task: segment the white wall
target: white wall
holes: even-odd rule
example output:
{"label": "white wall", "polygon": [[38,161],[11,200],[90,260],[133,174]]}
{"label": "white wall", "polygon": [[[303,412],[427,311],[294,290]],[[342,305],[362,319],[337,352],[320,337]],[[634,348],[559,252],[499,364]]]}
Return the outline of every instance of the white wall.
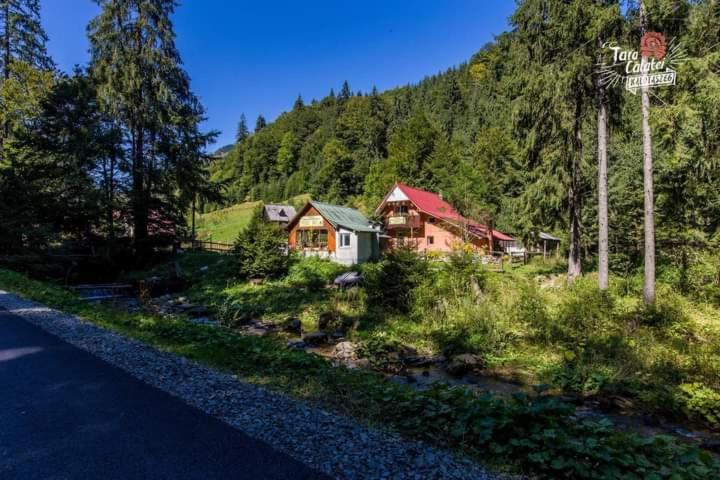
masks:
{"label": "white wall", "polygon": [[[350,265],[358,263],[358,237],[356,233],[346,229],[339,228],[336,233],[336,244],[335,261],[345,265]],[[341,233],[350,233],[350,247],[341,247],[340,240]]]}

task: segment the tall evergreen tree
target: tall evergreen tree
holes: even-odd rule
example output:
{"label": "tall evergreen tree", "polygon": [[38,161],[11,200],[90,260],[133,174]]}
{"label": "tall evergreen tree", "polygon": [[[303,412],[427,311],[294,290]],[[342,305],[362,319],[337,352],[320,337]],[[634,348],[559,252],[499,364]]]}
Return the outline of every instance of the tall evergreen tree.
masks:
{"label": "tall evergreen tree", "polygon": [[130,191],[134,241],[137,252],[141,254],[147,253],[149,246],[149,223],[160,222],[173,210],[182,207],[177,202],[188,202],[191,196],[184,193],[178,198],[172,197],[178,192],[186,192],[189,184],[201,160],[198,149],[205,140],[197,131],[197,125],[202,119],[203,109],[190,90],[187,74],[182,70],[180,56],[175,45],[175,36],[171,20],[176,4],[175,0],[96,0],[102,11],[88,26],[92,58],[92,71],[97,81],[100,106],[122,123],[129,141],[131,186]]}
{"label": "tall evergreen tree", "polygon": [[43,70],[51,70],[54,66],[48,54],[46,48],[47,36],[42,26],[40,18],[40,7],[39,0],[0,0],[0,37],[1,47],[0,70],[3,79],[8,79],[12,73],[12,63],[18,61],[23,62],[35,68]]}
{"label": "tall evergreen tree", "polygon": [[[27,77],[24,73],[27,68],[44,71],[52,70],[54,65],[47,52],[46,48],[47,36],[41,24],[39,0],[0,0],[0,82],[7,82],[14,77],[22,83],[27,82]],[[5,140],[11,133],[10,115],[4,115],[0,129],[0,160],[2,157]],[[3,109],[9,108],[5,99]]]}
{"label": "tall evergreen tree", "polygon": [[[519,96],[518,105],[520,114],[516,120],[516,128],[525,138],[524,153],[527,165],[535,179],[532,186],[525,191],[531,216],[544,215],[540,210],[551,206],[555,208],[564,203],[567,209],[569,234],[568,279],[572,280],[582,274],[582,250],[581,245],[583,234],[582,216],[583,202],[583,120],[593,96],[592,75],[595,60],[594,39],[589,43],[586,38],[593,2],[589,0],[576,0],[569,2],[547,2],[543,0],[523,0],[512,18],[516,33],[514,68],[515,94]],[[566,202],[560,202],[559,193],[565,190]]]}
{"label": "tall evergreen tree", "polygon": [[[602,76],[601,72],[597,72],[595,80],[597,111],[597,148],[598,170],[598,286],[600,290],[607,290],[609,286],[609,227],[608,204],[608,150],[609,94],[605,80]],[[603,64],[603,49],[605,42],[610,40],[610,35],[619,31],[618,25],[621,19],[619,5],[617,1],[597,0],[597,6],[598,10],[597,21],[592,23],[589,37],[595,37],[598,51],[598,65]]]}
{"label": "tall evergreen tree", "polygon": [[[644,278],[643,297],[645,305],[652,305],[655,301],[655,236],[654,213],[653,174],[652,138],[649,120],[650,110],[649,88],[645,84],[641,89],[642,134],[643,138],[643,181],[644,203]],[[647,13],[644,0],[640,0],[640,12],[641,36],[646,33],[648,24]],[[641,62],[643,66],[647,64],[648,58],[643,54]]]}
{"label": "tall evergreen tree", "polygon": [[249,132],[246,120],[245,114],[243,113],[240,118],[237,129],[236,134],[236,143],[240,143],[246,139],[249,135]]}
{"label": "tall evergreen tree", "polygon": [[267,123],[266,120],[262,115],[258,115],[255,126],[254,132],[257,133],[266,127]]}
{"label": "tall evergreen tree", "polygon": [[305,105],[301,95],[299,93],[298,95],[293,106],[293,111],[298,111],[302,109]]}
{"label": "tall evergreen tree", "polygon": [[345,102],[351,98],[352,97],[352,93],[349,86],[349,83],[345,80],[342,85],[340,92],[337,97],[340,102]]}

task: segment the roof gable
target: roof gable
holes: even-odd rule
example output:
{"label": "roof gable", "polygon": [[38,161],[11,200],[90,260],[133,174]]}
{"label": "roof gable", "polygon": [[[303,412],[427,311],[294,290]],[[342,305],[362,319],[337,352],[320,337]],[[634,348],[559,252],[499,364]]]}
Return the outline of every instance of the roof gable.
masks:
{"label": "roof gable", "polygon": [[265,214],[268,220],[282,222],[289,222],[296,214],[294,207],[288,205],[266,204],[264,207]]}
{"label": "roof gable", "polygon": [[[393,188],[380,205],[377,210],[381,210],[388,201],[401,201],[406,200],[412,202],[417,209],[430,216],[457,224],[466,224],[468,232],[480,238],[487,238],[489,230],[487,226],[466,218],[461,215],[453,206],[446,201],[438,194],[420,189],[411,187],[400,182],[396,182]],[[497,240],[511,241],[515,239],[499,231],[492,230],[493,237]]]}
{"label": "roof gable", "polygon": [[354,231],[369,232],[378,232],[377,228],[371,225],[370,221],[358,210],[346,207],[313,201],[311,204],[324,218],[336,228],[341,227]]}
{"label": "roof gable", "polygon": [[306,214],[310,208],[314,208],[322,217],[336,229],[342,227],[357,232],[379,232],[379,228],[373,226],[369,220],[359,211],[348,207],[341,206],[315,201],[310,201],[301,209],[289,223],[287,227],[289,230],[298,222],[300,218]]}

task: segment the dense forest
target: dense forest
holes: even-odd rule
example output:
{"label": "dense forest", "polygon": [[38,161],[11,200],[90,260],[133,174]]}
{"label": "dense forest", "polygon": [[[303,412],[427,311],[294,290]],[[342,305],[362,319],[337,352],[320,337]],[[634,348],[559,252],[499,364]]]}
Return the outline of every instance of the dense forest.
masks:
{"label": "dense forest", "polygon": [[47,37],[41,25],[39,0],[1,0],[0,5],[0,25],[3,39],[0,43],[0,252],[8,263],[24,267],[47,265],[45,254],[103,254],[107,258],[144,258],[159,245],[169,245],[184,230],[185,214],[195,197],[219,199],[218,190],[208,182],[205,147],[216,135],[198,130],[205,112],[190,88],[190,79],[182,67],[170,19],[176,6],[173,0],[98,0],[101,12],[88,26],[91,63],[70,73],[59,72],[46,50]]}
{"label": "dense forest", "polygon": [[[603,38],[628,46],[638,45],[642,25],[638,2],[552,2],[529,0],[521,2],[511,19],[511,29],[483,47],[466,63],[413,84],[383,92],[353,92],[348,82],[319,101],[298,98],[291,109],[269,125],[260,117],[252,135],[243,116],[238,128],[235,148],[211,165],[213,179],[227,184],[227,204],[248,200],[281,200],[306,192],[319,199],[353,205],[371,213],[395,179],[442,193],[466,214],[523,238],[538,230],[554,232],[567,241],[574,216],[580,229],[581,254],[586,261],[594,261],[598,240],[597,81]],[[689,250],[716,240],[720,218],[720,190],[715,186],[719,175],[720,93],[719,73],[720,5],[715,1],[647,0],[647,29],[661,32],[682,46],[688,58],[679,65],[676,86],[652,91],[651,101],[658,256],[664,259],[688,263]],[[643,173],[640,95],[634,96],[619,86],[607,89],[609,185],[610,268],[623,273],[643,262]]]}
{"label": "dense forest", "polygon": [[582,262],[592,268],[598,249],[599,178],[598,111],[607,127],[610,267],[622,273],[643,264],[643,147],[641,100],[620,87],[599,85],[604,40],[635,48],[643,31],[660,31],[686,53],[677,67],[677,85],[652,90],[650,98],[658,257],[685,266],[695,254],[717,240],[720,194],[716,186],[720,127],[719,64],[720,7],[716,1],[650,0],[643,3],[583,0],[571,2],[521,1],[510,19],[510,28],[464,63],[415,84],[384,91],[354,92],[347,82],[320,100],[297,99],[291,109],[270,123],[260,116],[252,127],[243,116],[237,128],[237,143],[212,162],[207,150],[216,134],[199,130],[205,113],[182,66],[171,21],[176,2],[169,0],[100,0],[101,14],[88,25],[91,62],[70,73],[59,72],[47,54],[38,0],[0,1],[0,25],[3,29],[0,57],[0,252],[7,257],[61,249],[76,252],[122,252],[141,257],[188,234],[188,214],[196,204],[204,211],[246,200],[284,200],[306,192],[318,199],[356,206],[370,214],[395,179],[441,193],[465,214],[525,240],[541,229],[564,239],[575,275]]}

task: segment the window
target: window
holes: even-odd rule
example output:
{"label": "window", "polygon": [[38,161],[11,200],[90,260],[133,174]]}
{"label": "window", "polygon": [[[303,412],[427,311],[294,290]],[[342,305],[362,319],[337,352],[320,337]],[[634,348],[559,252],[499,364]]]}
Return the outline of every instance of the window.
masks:
{"label": "window", "polygon": [[340,247],[342,248],[346,248],[351,246],[351,237],[350,233],[341,233],[340,236]]}
{"label": "window", "polygon": [[408,213],[408,207],[404,205],[400,205],[402,206],[396,206],[395,209],[395,214],[400,215],[407,215]]}
{"label": "window", "polygon": [[427,239],[427,245],[433,245],[434,243],[434,236],[428,236]]}
{"label": "window", "polygon": [[301,229],[296,232],[297,245],[301,248],[327,248],[328,231],[324,229],[316,229],[308,230],[310,229],[303,230]]}

